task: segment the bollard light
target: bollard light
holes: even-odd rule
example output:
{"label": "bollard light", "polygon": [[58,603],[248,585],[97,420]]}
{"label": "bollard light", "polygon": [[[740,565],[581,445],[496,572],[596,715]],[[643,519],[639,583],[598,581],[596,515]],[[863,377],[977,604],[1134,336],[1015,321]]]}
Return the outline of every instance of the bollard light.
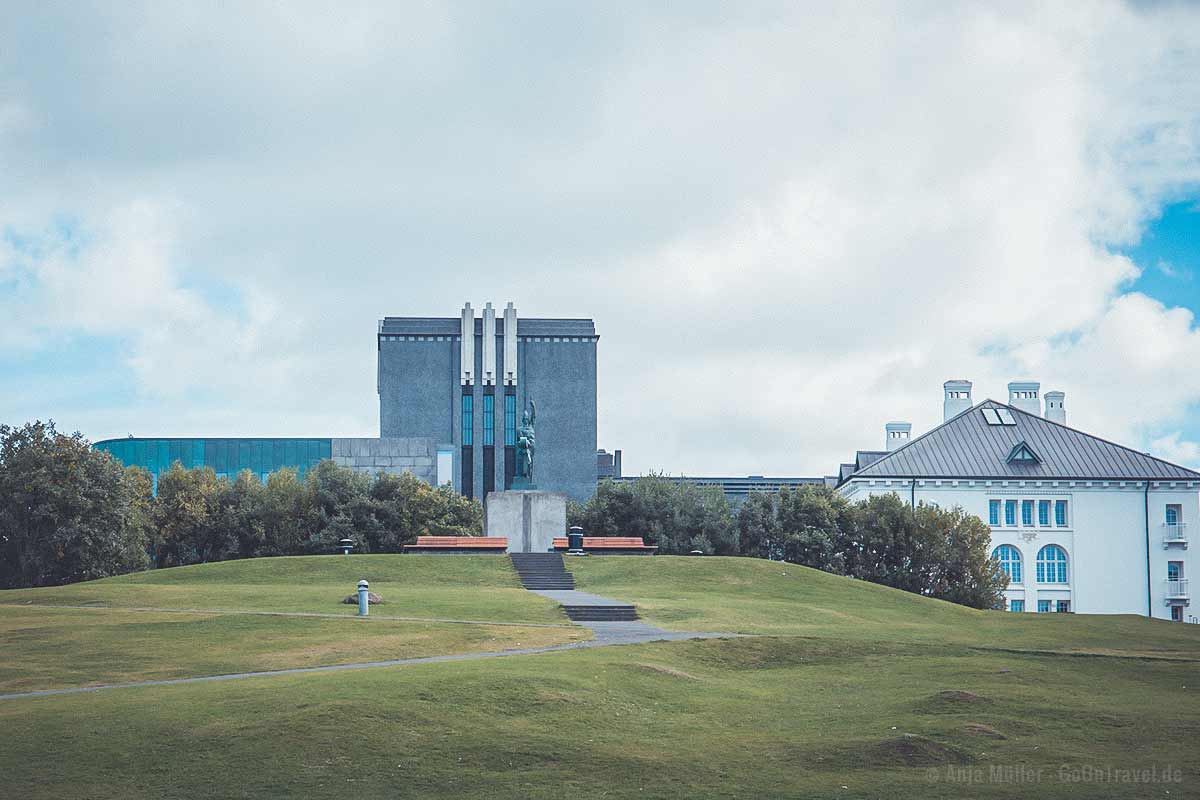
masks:
{"label": "bollard light", "polygon": [[339,541],[338,545],[344,555],[350,555],[351,551],[354,546],[354,541],[348,538],[344,538]]}
{"label": "bollard light", "polygon": [[368,595],[369,585],[366,579],[358,581],[358,603],[359,607],[358,616],[368,616],[369,612],[369,599]]}

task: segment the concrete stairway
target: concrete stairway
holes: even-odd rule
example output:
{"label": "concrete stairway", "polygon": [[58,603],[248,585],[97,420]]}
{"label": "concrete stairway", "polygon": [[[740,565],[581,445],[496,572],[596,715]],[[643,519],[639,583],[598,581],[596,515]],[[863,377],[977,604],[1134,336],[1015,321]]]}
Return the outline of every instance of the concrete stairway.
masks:
{"label": "concrete stairway", "polygon": [[635,621],[639,619],[636,609],[633,605],[576,591],[573,575],[565,569],[562,557],[559,553],[511,553],[510,558],[524,587],[529,590],[535,591],[559,602],[570,620],[578,622],[622,622]]}
{"label": "concrete stairway", "polygon": [[573,575],[565,569],[561,555],[557,553],[511,553],[510,558],[525,589],[533,590],[574,590],[575,586]]}

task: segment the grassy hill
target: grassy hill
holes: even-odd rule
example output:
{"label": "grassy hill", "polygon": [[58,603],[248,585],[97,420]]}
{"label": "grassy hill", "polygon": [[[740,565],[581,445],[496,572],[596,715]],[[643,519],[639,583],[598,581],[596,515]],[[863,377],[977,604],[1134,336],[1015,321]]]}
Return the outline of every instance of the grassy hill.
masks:
{"label": "grassy hill", "polygon": [[[746,560],[654,557],[570,560],[582,588],[637,602],[649,620],[677,628],[771,634],[749,638],[638,645],[495,659],[0,701],[0,768],[8,794],[24,797],[514,797],[1183,797],[1200,795],[1200,700],[1200,628],[1138,619],[978,612],[788,565]],[[362,635],[401,636],[404,628],[421,629],[424,648],[456,646],[448,629],[483,627],[372,619],[195,615],[206,624],[170,632],[173,615],[156,612],[53,609],[54,603],[100,603],[158,607],[330,611],[327,587],[345,595],[360,576],[402,599],[404,616],[461,617],[531,623],[562,618],[516,585],[504,558],[360,556],[240,562],[150,573],[56,589],[0,593],[0,609],[4,678],[11,685],[54,663],[101,667],[127,650],[150,647],[139,669],[218,667],[194,658],[205,651],[236,660],[240,646],[263,659],[297,651],[310,636],[316,650]],[[326,626],[225,641],[219,621],[302,621]],[[122,643],[107,621],[85,640],[74,638],[92,616],[148,619],[137,643]],[[1158,768],[1159,783],[1132,782],[1133,770]],[[380,576],[359,574],[372,558]],[[570,631],[521,625],[521,631]]]}

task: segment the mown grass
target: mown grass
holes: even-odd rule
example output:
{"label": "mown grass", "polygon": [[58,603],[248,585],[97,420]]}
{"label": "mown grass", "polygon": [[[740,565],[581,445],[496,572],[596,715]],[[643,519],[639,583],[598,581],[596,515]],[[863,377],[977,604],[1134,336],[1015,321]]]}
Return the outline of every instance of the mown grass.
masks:
{"label": "mown grass", "polygon": [[[1200,704],[1180,685],[1196,675],[1194,666],[1162,661],[1029,655],[863,642],[827,642],[787,637],[631,646],[476,662],[450,663],[8,701],[0,703],[0,764],[10,796],[120,798],[251,797],[657,798],[736,797],[1165,797],[1196,796],[1200,764],[1193,744],[1200,733]],[[1063,781],[1060,767],[1163,768],[1180,768],[1182,783],[1155,785]],[[1036,783],[991,778],[995,769],[1041,775]]]}
{"label": "mown grass", "polygon": [[39,607],[0,607],[0,694],[159,679],[198,676],[536,647],[590,639],[587,629],[551,626],[544,627],[392,621],[384,619],[334,619],[226,614],[146,613],[100,609],[79,610]]}
{"label": "mown grass", "polygon": [[955,644],[1023,650],[1186,658],[1200,658],[1200,627],[1138,617],[1011,613],[979,611],[793,565],[743,558],[647,557],[588,557],[567,560],[580,589],[636,603],[641,614],[651,622],[679,630],[715,631],[915,643],[931,645]]}
{"label": "mown grass", "polygon": [[[568,563],[584,589],[637,602],[650,621],[679,628],[770,633],[760,637],[613,647],[516,657],[0,701],[0,771],[6,796],[38,798],[333,797],[557,798],[566,797],[1068,798],[1200,796],[1200,629],[1141,619],[978,612],[792,566],[736,559],[575,558]],[[4,642],[2,679],[16,683],[41,670],[65,682],[131,662],[126,653],[151,653],[130,669],[168,670],[197,657],[223,659],[240,650],[264,663],[312,644],[317,651],[372,629],[360,646],[392,647],[384,620],[311,619],[178,615],[0,606],[0,614],[23,614],[14,629],[35,631]],[[209,598],[267,597],[276,610],[327,610],[328,586],[344,593],[355,559],[259,561],[156,573],[34,593],[39,604],[59,602],[58,592],[96,599],[97,587],[129,605],[157,605],[130,591],[170,586],[180,607],[204,606]],[[439,617],[449,596],[468,617],[539,617],[540,604],[493,607],[515,583],[504,559],[379,557],[405,602],[421,611],[419,586],[430,586]],[[434,623],[421,623],[433,639],[394,646],[444,646],[471,625],[446,634]],[[1119,770],[1159,769],[1157,783],[1127,782]],[[72,636],[42,651],[58,614]],[[240,619],[282,622],[273,640]],[[146,619],[147,628],[122,630],[118,614]],[[92,633],[83,633],[94,613],[103,621]]]}
{"label": "mown grass", "polygon": [[384,555],[293,557],[243,560],[150,571],[61,587],[0,591],[0,604],[25,603],[59,605],[90,605],[210,610],[227,609],[337,613],[353,616],[357,608],[340,602],[355,591],[359,579],[368,579],[372,590],[383,598],[378,614],[408,617],[564,624],[567,620],[555,603],[523,590],[507,558],[487,555]]}

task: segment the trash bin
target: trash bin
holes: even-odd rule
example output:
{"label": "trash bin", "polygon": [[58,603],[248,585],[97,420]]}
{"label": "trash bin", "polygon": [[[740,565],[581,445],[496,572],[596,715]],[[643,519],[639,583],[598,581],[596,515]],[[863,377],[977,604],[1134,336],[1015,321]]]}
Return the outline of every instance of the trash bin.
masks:
{"label": "trash bin", "polygon": [[583,545],[584,533],[582,528],[578,526],[572,526],[568,532],[568,551],[572,553],[583,553]]}

